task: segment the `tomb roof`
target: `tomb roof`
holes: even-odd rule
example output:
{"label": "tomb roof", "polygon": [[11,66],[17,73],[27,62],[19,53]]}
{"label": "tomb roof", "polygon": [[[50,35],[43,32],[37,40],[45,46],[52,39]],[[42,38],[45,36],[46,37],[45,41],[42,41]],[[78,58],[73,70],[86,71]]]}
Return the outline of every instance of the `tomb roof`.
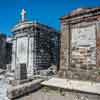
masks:
{"label": "tomb roof", "polygon": [[68,19],[75,17],[77,17],[81,15],[92,13],[96,12],[100,12],[100,7],[96,7],[98,8],[79,8],[75,10],[74,10],[68,15],[63,16],[60,18],[61,20]]}

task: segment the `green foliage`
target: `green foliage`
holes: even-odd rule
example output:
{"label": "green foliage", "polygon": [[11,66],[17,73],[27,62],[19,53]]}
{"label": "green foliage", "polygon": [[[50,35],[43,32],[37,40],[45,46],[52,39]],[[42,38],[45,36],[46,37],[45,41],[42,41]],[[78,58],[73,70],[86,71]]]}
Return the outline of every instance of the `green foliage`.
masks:
{"label": "green foliage", "polygon": [[63,89],[59,89],[59,91],[61,95],[61,96],[65,96],[65,93]]}
{"label": "green foliage", "polygon": [[43,86],[43,90],[44,92],[48,92],[49,90],[49,88],[45,86],[44,88]]}

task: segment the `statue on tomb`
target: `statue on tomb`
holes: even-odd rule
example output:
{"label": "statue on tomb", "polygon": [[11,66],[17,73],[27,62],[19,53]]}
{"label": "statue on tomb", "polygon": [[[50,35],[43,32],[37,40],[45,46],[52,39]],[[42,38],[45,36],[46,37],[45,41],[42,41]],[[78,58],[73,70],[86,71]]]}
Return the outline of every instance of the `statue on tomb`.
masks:
{"label": "statue on tomb", "polygon": [[26,13],[25,9],[22,9],[21,16],[22,23],[24,20],[25,22],[26,17],[25,19]]}

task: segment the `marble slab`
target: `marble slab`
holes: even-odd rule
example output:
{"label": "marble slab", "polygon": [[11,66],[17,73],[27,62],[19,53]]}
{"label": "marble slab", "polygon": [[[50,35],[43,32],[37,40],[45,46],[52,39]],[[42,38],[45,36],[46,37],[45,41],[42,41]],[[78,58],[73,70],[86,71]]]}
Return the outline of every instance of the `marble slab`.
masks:
{"label": "marble slab", "polygon": [[41,84],[47,86],[55,87],[59,88],[68,89],[80,91],[85,92],[96,94],[100,94],[100,83],[98,82],[99,83],[95,82],[86,81],[72,80],[67,79],[55,78],[51,78],[50,80],[42,82]]}

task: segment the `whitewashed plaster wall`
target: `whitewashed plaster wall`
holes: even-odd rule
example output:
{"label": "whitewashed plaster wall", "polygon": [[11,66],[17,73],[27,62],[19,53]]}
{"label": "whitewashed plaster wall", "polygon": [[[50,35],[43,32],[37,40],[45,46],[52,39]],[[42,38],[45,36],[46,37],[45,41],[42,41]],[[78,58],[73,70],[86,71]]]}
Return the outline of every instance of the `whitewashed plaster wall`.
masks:
{"label": "whitewashed plaster wall", "polygon": [[28,42],[28,38],[26,37],[22,37],[24,38],[18,38],[17,41],[17,49],[16,60],[16,64],[24,63],[27,64],[27,54]]}
{"label": "whitewashed plaster wall", "polygon": [[[16,40],[13,40],[13,44],[12,49],[13,49],[12,58],[12,70],[15,70],[15,67],[21,63],[25,63],[27,68],[27,76],[29,77],[33,75],[33,56],[34,42],[34,37],[29,37],[29,44],[28,41],[28,37],[19,37],[21,38],[17,38],[17,43]],[[35,54],[34,55],[35,57]]]}
{"label": "whitewashed plaster wall", "polygon": [[14,70],[15,70],[15,68],[16,60],[15,62],[16,58],[15,60],[16,52],[16,40],[13,40],[13,41],[12,45],[13,43],[12,48],[12,63],[11,61],[12,65],[11,69]]}
{"label": "whitewashed plaster wall", "polygon": [[27,69],[28,75],[28,76],[32,76],[33,74],[33,49],[34,45],[33,47],[34,43],[34,39],[35,38],[31,37],[29,39],[29,59],[28,57],[29,61]]}

